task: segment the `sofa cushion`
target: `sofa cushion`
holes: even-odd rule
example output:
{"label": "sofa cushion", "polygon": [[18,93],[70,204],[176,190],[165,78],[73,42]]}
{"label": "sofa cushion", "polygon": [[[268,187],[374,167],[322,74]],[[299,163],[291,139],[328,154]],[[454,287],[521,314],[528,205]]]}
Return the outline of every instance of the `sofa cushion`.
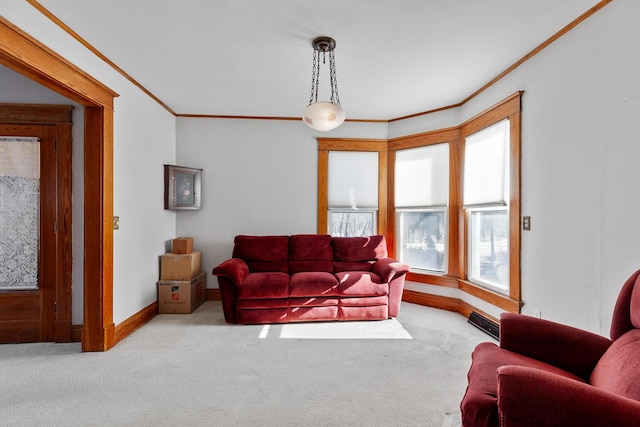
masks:
{"label": "sofa cushion", "polygon": [[384,320],[388,318],[388,307],[385,305],[376,305],[374,306],[358,306],[354,307],[348,306],[338,306],[338,312],[339,320],[343,321],[358,320]]}
{"label": "sofa cushion", "polygon": [[590,383],[594,386],[605,390],[612,393],[636,400],[640,400],[640,329],[635,329],[626,333],[615,341],[607,350],[594,369],[591,376]]}
{"label": "sofa cushion", "polygon": [[346,271],[335,274],[339,282],[338,287],[339,296],[361,297],[383,296],[388,294],[388,283],[384,282],[380,277],[373,273],[360,271]]}
{"label": "sofa cushion", "polygon": [[289,262],[290,274],[301,272],[333,272],[333,253],[331,243],[331,236],[326,234],[299,234],[290,236],[289,243]]}
{"label": "sofa cushion", "polygon": [[374,261],[378,259],[387,257],[387,250],[385,237],[381,235],[374,235],[367,237],[333,237],[332,242],[334,261],[342,261],[346,262],[359,261]]}
{"label": "sofa cushion", "polygon": [[338,296],[338,280],[333,274],[325,272],[302,272],[291,275],[289,286],[289,295],[292,297],[305,297]]}
{"label": "sofa cushion", "polygon": [[308,261],[310,260],[333,261],[333,253],[331,243],[332,237],[327,234],[300,234],[290,236],[289,243],[289,260],[294,261]]}
{"label": "sofa cushion", "polygon": [[248,265],[250,272],[261,272],[274,271],[288,273],[289,269],[288,262],[289,236],[259,236],[237,235],[234,241],[233,258],[239,258],[244,260]]}
{"label": "sofa cushion", "polygon": [[238,287],[238,299],[261,299],[288,298],[289,294],[289,275],[285,273],[275,272],[261,272],[257,273],[250,273]]}
{"label": "sofa cushion", "polygon": [[535,368],[576,380],[585,383],[579,377],[554,366],[501,348],[494,343],[486,342],[478,345],[472,353],[472,363],[468,375],[468,385],[461,405],[463,425],[499,425],[497,399],[497,369],[502,366],[513,365]]}

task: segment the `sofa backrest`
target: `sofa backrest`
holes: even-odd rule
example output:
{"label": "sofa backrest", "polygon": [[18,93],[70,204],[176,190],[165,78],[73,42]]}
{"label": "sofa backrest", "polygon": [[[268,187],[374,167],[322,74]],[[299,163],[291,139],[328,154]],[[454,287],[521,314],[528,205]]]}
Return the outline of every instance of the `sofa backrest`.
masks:
{"label": "sofa backrest", "polygon": [[361,270],[370,271],[374,262],[379,259],[384,258],[388,256],[386,241],[384,236],[380,235],[375,235],[366,237],[333,237],[332,241],[334,265],[334,272]]}
{"label": "sofa backrest", "polygon": [[299,234],[290,236],[289,243],[289,270],[290,274],[301,272],[333,272],[333,261],[332,238],[329,234]]}
{"label": "sofa backrest", "polygon": [[250,272],[278,272],[289,273],[288,255],[289,249],[289,236],[257,236],[237,235],[234,241],[233,257],[242,259],[247,263]]}
{"label": "sofa backrest", "polygon": [[610,331],[610,337],[614,341],[630,330],[640,328],[640,269],[632,275],[627,280],[623,286],[618,296],[614,309]]}
{"label": "sofa backrest", "polygon": [[240,235],[236,236],[234,242],[233,257],[243,259],[247,264],[250,272],[281,272],[290,274],[307,271],[335,272],[348,271],[371,271],[374,262],[388,256],[385,237],[381,235],[376,235],[365,237],[333,237],[327,234],[298,234],[289,236],[258,236]]}
{"label": "sofa backrest", "polygon": [[614,341],[597,364],[592,373],[590,380],[591,385],[609,392],[635,400],[640,401],[640,329],[633,329]]}
{"label": "sofa backrest", "polygon": [[613,342],[599,361],[593,371],[589,382],[594,386],[615,394],[640,401],[640,270],[638,270],[626,281],[621,290],[615,305],[610,333]]}

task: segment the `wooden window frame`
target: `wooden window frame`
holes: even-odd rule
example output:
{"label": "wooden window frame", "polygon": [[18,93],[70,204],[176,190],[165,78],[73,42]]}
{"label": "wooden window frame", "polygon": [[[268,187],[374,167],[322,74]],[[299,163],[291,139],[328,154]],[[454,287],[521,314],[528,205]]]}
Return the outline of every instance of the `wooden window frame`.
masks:
{"label": "wooden window frame", "polygon": [[[460,247],[459,258],[461,275],[457,277],[458,287],[465,292],[510,312],[519,313],[522,306],[521,296],[520,267],[520,253],[521,241],[520,226],[521,204],[520,198],[521,194],[521,103],[522,91],[516,93],[461,125],[460,153],[464,153],[464,141],[466,137],[505,119],[509,119],[510,124],[509,175],[510,190],[509,199],[509,289],[508,294],[504,295],[468,281],[468,243],[467,239],[468,221],[468,215],[460,200],[459,211],[459,216],[464,225],[459,236],[462,243]],[[464,169],[464,158],[461,154],[462,160],[459,173],[461,177]],[[462,185],[459,196],[462,196]]]}
{"label": "wooden window frame", "polygon": [[388,220],[389,228],[387,234],[391,253],[395,256],[396,233],[395,186],[395,167],[396,151],[445,143],[449,143],[449,197],[447,227],[448,247],[447,266],[447,274],[414,273],[410,272],[407,276],[408,280],[450,287],[457,287],[456,277],[458,277],[459,267],[457,260],[457,255],[459,251],[459,241],[456,237],[459,233],[459,218],[458,211],[461,204],[459,176],[456,172],[460,164],[460,131],[456,128],[449,128],[389,140],[389,154],[388,173],[389,179]]}
{"label": "wooden window frame", "polygon": [[317,223],[317,232],[320,234],[327,234],[329,230],[328,205],[328,177],[329,155],[330,151],[345,151],[378,152],[378,168],[379,172],[378,183],[378,213],[377,217],[378,221],[377,229],[379,234],[383,234],[387,228],[387,202],[388,198],[387,193],[387,141],[370,139],[318,138],[318,200]]}

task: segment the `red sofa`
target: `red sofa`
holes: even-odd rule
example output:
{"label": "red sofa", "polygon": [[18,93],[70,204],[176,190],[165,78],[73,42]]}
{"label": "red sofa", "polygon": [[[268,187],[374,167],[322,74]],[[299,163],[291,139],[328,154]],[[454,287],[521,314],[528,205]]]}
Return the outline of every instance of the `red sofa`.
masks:
{"label": "red sofa", "polygon": [[227,323],[255,324],[316,321],[351,320],[380,320],[398,316],[404,284],[405,274],[410,267],[388,257],[385,238],[381,235],[342,238],[319,234],[299,234],[290,236],[254,236],[240,235],[235,237],[232,258],[225,261],[213,269],[213,275],[217,276],[225,319]]}
{"label": "red sofa", "polygon": [[556,426],[625,427],[640,426],[640,270],[631,276],[623,286],[616,303],[610,332],[611,340],[596,334],[537,318],[514,314],[502,314],[500,328],[500,345],[484,343],[478,345],[472,355],[472,364],[468,374],[468,385],[461,407],[464,427],[491,426],[517,427],[532,426]]}

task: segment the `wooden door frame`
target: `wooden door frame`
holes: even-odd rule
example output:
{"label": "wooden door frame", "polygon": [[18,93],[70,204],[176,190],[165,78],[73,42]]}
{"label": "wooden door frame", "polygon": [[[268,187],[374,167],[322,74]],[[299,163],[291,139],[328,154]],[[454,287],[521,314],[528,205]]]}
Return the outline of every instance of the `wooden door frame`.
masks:
{"label": "wooden door frame", "polygon": [[84,145],[84,314],[82,336],[82,351],[106,351],[115,344],[115,327],[113,320],[113,99],[119,95],[5,19],[0,16],[0,63],[20,74],[84,106],[85,116]]}

